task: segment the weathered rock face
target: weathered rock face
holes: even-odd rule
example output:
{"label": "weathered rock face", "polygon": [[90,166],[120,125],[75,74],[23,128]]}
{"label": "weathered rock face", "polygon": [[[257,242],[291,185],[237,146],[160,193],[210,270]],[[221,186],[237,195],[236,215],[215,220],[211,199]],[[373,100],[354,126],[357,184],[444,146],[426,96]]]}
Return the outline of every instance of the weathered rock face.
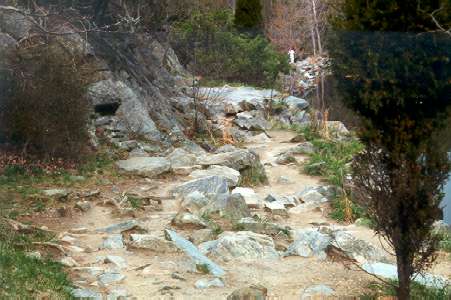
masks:
{"label": "weathered rock face", "polygon": [[239,258],[250,259],[276,259],[280,256],[275,249],[274,242],[271,237],[247,231],[242,231],[240,232],[225,232],[218,236],[218,240],[203,243],[199,245],[199,249],[206,254],[226,261]]}
{"label": "weathered rock face", "polygon": [[32,22],[25,16],[23,14],[9,10],[2,10],[0,13],[0,25],[1,31],[9,34],[13,39],[19,40],[27,36],[31,30],[33,26]]}

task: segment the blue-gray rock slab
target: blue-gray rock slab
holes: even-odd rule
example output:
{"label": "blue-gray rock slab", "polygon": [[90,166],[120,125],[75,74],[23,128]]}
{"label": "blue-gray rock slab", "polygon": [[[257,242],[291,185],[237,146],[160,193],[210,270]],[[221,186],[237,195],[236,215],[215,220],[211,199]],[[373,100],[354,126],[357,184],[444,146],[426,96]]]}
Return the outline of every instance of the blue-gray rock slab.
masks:
{"label": "blue-gray rock slab", "polygon": [[122,282],[125,278],[125,275],[118,273],[105,273],[101,275],[98,278],[99,283],[104,286],[110,284]]}
{"label": "blue-gray rock slab", "polygon": [[225,287],[224,283],[220,278],[216,278],[211,280],[207,279],[200,279],[195,282],[195,287],[198,289],[218,288],[220,288]]}
{"label": "blue-gray rock slab", "polygon": [[113,234],[109,236],[102,242],[101,248],[104,249],[121,249],[125,247],[122,236],[121,234]]}
{"label": "blue-gray rock slab", "polygon": [[[362,265],[363,270],[371,274],[382,277],[396,280],[398,278],[398,274],[396,265],[385,263],[377,262],[375,263],[366,263]],[[416,274],[414,281],[426,286],[435,288],[442,289],[448,286],[450,286],[451,282],[450,280],[442,276],[425,273],[426,274]]]}
{"label": "blue-gray rock slab", "polygon": [[194,261],[196,265],[202,265],[206,266],[210,273],[215,276],[221,276],[225,275],[225,271],[219,266],[204,255],[199,250],[194,244],[180,236],[174,231],[167,229],[165,231],[166,238],[171,241],[181,250],[190,257]]}
{"label": "blue-gray rock slab", "polygon": [[224,232],[218,236],[217,240],[206,242],[199,245],[199,248],[201,252],[222,260],[227,261],[238,259],[278,259],[279,255],[275,248],[274,240],[269,236],[248,231],[240,231],[238,232]]}
{"label": "blue-gray rock slab", "polygon": [[72,296],[76,299],[81,299],[98,300],[102,300],[103,298],[101,293],[88,289],[78,288],[77,289],[73,289],[71,292]]}
{"label": "blue-gray rock slab", "polygon": [[97,232],[114,233],[119,233],[139,227],[139,223],[137,220],[131,219],[133,220],[129,220],[119,223],[115,224],[102,228],[96,229]]}
{"label": "blue-gray rock slab", "polygon": [[335,292],[333,289],[328,286],[323,284],[319,284],[319,285],[310,286],[304,290],[301,296],[301,300],[316,299],[325,299],[330,296],[333,296]]}
{"label": "blue-gray rock slab", "polygon": [[193,192],[197,191],[203,193],[213,193],[220,194],[227,193],[229,189],[228,187],[227,178],[220,176],[210,176],[208,177],[196,179],[186,182],[176,187],[171,191],[173,194],[186,195]]}
{"label": "blue-gray rock slab", "polygon": [[286,97],[283,101],[287,104],[290,109],[295,110],[303,110],[309,107],[309,103],[304,99],[293,96],[288,96],[290,97]]}
{"label": "blue-gray rock slab", "polygon": [[167,172],[171,170],[171,164],[169,160],[163,157],[132,157],[126,160],[121,160],[116,162],[117,167],[122,171],[151,178],[156,177]]}

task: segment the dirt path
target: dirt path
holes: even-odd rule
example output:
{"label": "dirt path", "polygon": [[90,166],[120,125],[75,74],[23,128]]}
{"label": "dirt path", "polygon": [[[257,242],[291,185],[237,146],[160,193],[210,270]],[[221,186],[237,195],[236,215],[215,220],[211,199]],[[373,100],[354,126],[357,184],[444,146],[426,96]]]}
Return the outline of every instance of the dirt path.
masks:
{"label": "dirt path", "polygon": [[[194,283],[201,278],[213,278],[194,271],[189,259],[181,253],[158,253],[142,250],[113,249],[115,250],[99,249],[108,234],[98,233],[96,229],[131,219],[127,216],[116,217],[111,206],[103,205],[100,200],[91,210],[64,224],[48,224],[50,229],[67,230],[75,228],[86,228],[88,232],[81,234],[69,234],[76,239],[74,244],[86,250],[79,253],[74,252],[70,253],[80,267],[99,267],[104,270],[117,271],[126,277],[121,283],[110,284],[105,287],[99,286],[94,276],[82,268],[72,274],[75,283],[81,287],[97,289],[107,294],[117,287],[124,287],[129,294],[139,299],[169,299],[171,294],[176,299],[224,299],[236,289],[254,284],[260,284],[266,287],[273,299],[298,299],[305,288],[318,284],[324,284],[333,288],[338,296],[357,296],[365,292],[365,288],[372,279],[369,275],[355,269],[347,269],[340,263],[315,258],[289,257],[276,260],[237,260],[217,263],[227,271],[224,279],[225,287],[200,290],[194,287]],[[263,198],[270,192],[282,195],[294,194],[309,186],[321,185],[320,179],[302,174],[298,165],[276,165],[274,161],[277,154],[294,145],[286,142],[295,134],[287,131],[272,131],[270,141],[266,143],[245,145],[259,153],[269,178],[269,185],[254,188],[257,193]],[[143,190],[151,185],[157,187],[152,190],[153,194],[166,197],[170,188],[189,178],[181,176],[149,182],[145,180],[118,182],[113,186],[102,188],[103,198],[114,197],[124,191]],[[150,212],[136,216],[144,223],[143,227],[150,233],[162,236],[164,229],[169,227],[171,220],[177,213],[178,200],[164,200],[162,211]],[[337,226],[341,226],[330,220],[320,209],[296,214],[290,214],[289,218],[280,219],[278,222],[296,229],[312,227],[311,222],[325,222]],[[352,225],[347,227],[357,236],[379,246],[379,242],[369,229]],[[116,255],[125,259],[128,265],[123,269],[117,270],[110,264],[104,264],[100,258],[107,255]],[[446,262],[435,268],[438,274],[449,275],[451,264]],[[279,181],[280,176],[288,177],[289,183],[283,183]],[[181,275],[183,280],[173,278],[175,272]],[[305,157],[299,156],[296,158],[302,163]],[[178,232],[186,236],[189,230]]]}

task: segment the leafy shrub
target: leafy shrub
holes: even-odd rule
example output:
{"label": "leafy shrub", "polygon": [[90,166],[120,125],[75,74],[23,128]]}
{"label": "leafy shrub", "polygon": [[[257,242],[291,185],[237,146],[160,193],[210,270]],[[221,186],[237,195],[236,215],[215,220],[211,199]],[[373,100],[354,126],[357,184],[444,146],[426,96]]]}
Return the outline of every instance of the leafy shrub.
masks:
{"label": "leafy shrub", "polygon": [[19,49],[11,59],[11,66],[13,70],[9,90],[1,92],[3,100],[0,104],[0,127],[3,135],[9,143],[24,154],[32,155],[42,159],[61,158],[76,160],[81,157],[87,144],[87,123],[89,115],[89,109],[84,86],[80,73],[81,61],[75,57],[69,56],[56,47],[47,45]]}
{"label": "leafy shrub", "polygon": [[173,46],[183,64],[187,65],[194,73],[212,80],[221,80],[251,84],[259,86],[268,86],[272,84],[280,72],[287,72],[289,68],[288,62],[284,55],[276,52],[269,42],[261,35],[253,37],[238,33],[233,25],[233,14],[227,10],[220,10],[212,12],[194,12],[189,19],[175,23],[171,38]]}

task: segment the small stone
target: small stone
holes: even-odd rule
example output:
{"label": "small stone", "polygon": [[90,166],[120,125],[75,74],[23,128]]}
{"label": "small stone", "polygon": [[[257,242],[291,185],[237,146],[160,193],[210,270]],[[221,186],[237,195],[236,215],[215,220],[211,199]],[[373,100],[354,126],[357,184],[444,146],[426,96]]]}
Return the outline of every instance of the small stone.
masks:
{"label": "small stone", "polygon": [[303,292],[300,300],[319,299],[325,299],[325,298],[333,295],[335,291],[331,288],[325,285],[321,284],[317,285],[306,288]]}
{"label": "small stone", "polygon": [[272,202],[265,202],[264,207],[265,205],[265,210],[270,212],[275,215],[279,215],[288,216],[288,213],[286,209],[284,204],[278,201],[274,201]]}
{"label": "small stone", "polygon": [[137,227],[139,227],[138,222],[139,221],[134,220],[130,220],[128,221],[116,224],[103,228],[98,229],[96,230],[97,232],[116,233],[121,233],[121,232],[133,229]]}
{"label": "small stone", "polygon": [[77,240],[77,239],[73,237],[68,235],[64,235],[60,240],[63,242],[71,244],[74,244]]}
{"label": "small stone", "polygon": [[190,236],[190,241],[197,245],[204,242],[208,241],[213,240],[216,238],[216,234],[213,231],[213,230],[206,228],[207,229],[202,229],[194,231]]}
{"label": "small stone", "polygon": [[128,291],[124,288],[122,287],[116,287],[112,290],[111,290],[107,297],[107,300],[123,300],[127,299],[128,295]]}
{"label": "small stone", "polygon": [[124,246],[123,239],[121,234],[113,234],[109,236],[103,241],[101,248],[106,249],[120,249],[124,248]]}
{"label": "small stone", "polygon": [[296,137],[291,138],[289,142],[292,143],[296,143],[305,142],[305,136],[303,134],[299,134],[299,135],[294,136]]}
{"label": "small stone", "polygon": [[197,281],[196,280],[195,287],[199,289],[215,288],[213,287],[221,288],[225,286],[223,281],[221,280],[222,279],[216,278],[212,280],[205,279],[201,279]]}
{"label": "small stone", "polygon": [[74,228],[69,230],[69,233],[76,234],[85,234],[89,231],[87,230],[89,229],[82,227],[78,228]]}
{"label": "small stone", "polygon": [[68,267],[76,267],[80,265],[71,257],[64,257],[60,260],[61,264],[62,264]]}
{"label": "small stone", "polygon": [[246,299],[253,300],[263,300],[267,299],[267,295],[268,291],[267,290],[264,286],[260,285],[252,285],[249,287],[243,288],[236,290],[231,294],[227,297],[227,300],[242,300]]}
{"label": "small stone", "polygon": [[62,202],[66,201],[67,200],[69,195],[70,195],[70,191],[69,191],[65,189],[50,189],[46,190],[43,190],[42,193],[46,196],[50,198],[53,198]]}
{"label": "small stone", "polygon": [[92,208],[90,207],[92,207],[90,202],[88,201],[79,201],[75,204],[75,208],[77,208],[84,212],[86,212]]}
{"label": "small stone", "polygon": [[171,276],[174,280],[175,279],[183,281],[187,281],[186,280],[180,273],[176,272],[175,272],[171,274]]}
{"label": "small stone", "polygon": [[104,262],[107,263],[111,263],[113,264],[120,269],[123,269],[127,267],[127,263],[125,259],[119,256],[112,255],[108,255],[104,258]]}
{"label": "small stone", "polygon": [[118,273],[103,273],[105,274],[100,275],[98,279],[99,279],[99,283],[102,285],[106,285],[114,283],[118,283],[124,280],[125,279],[125,275]]}
{"label": "small stone", "polygon": [[280,176],[279,178],[278,176],[277,183],[282,184],[290,184],[294,182],[292,181],[288,178],[289,177],[284,176]]}
{"label": "small stone", "polygon": [[102,294],[88,289],[84,289],[78,288],[80,289],[73,289],[71,293],[74,298],[77,299],[85,299],[102,300]]}
{"label": "small stone", "polygon": [[208,225],[202,218],[190,213],[186,212],[179,212],[174,218],[171,223],[175,226],[185,228],[204,228],[208,227]]}
{"label": "small stone", "polygon": [[144,249],[160,253],[172,253],[177,251],[177,249],[172,242],[168,241],[163,238],[159,236],[148,234],[130,234],[131,241],[130,246],[134,248]]}
{"label": "small stone", "polygon": [[257,208],[255,209],[261,208],[262,204],[262,202],[260,198],[255,192],[253,189],[249,188],[238,187],[233,190],[232,189],[232,194],[239,194],[244,198],[245,202],[249,208]]}

